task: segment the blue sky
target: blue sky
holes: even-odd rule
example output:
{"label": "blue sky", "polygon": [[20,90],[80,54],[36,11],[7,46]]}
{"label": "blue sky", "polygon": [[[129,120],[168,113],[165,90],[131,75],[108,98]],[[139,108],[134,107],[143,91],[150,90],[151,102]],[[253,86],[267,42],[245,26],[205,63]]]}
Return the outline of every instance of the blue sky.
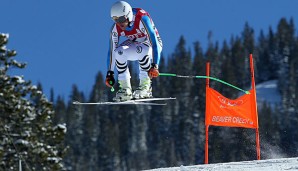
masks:
{"label": "blue sky", "polygon": [[[18,54],[16,60],[28,63],[26,70],[20,70],[19,74],[24,75],[26,80],[31,79],[35,85],[38,81],[42,83],[45,94],[49,94],[51,88],[53,88],[56,96],[61,95],[67,100],[70,94],[72,85],[75,84],[88,96],[91,91],[92,87],[95,82],[95,75],[101,70],[105,76],[106,70],[106,59],[108,47],[109,35],[109,31],[113,22],[110,18],[110,6],[117,1],[107,0],[90,0],[86,1],[80,0],[1,0],[0,32],[10,34],[8,48],[17,50]],[[246,21],[254,29],[257,36],[262,28],[266,34],[270,25],[275,31],[278,23],[283,16],[289,20],[293,16],[297,29],[298,19],[298,14],[297,10],[298,4],[298,0],[188,0],[158,1],[140,0],[136,1],[130,0],[129,3],[134,7],[139,7],[144,9],[149,12],[155,23],[158,29],[164,44],[163,54],[167,56],[172,53],[181,35],[185,37],[188,47],[192,49],[192,42],[199,41],[205,49],[207,46],[207,36],[209,31],[213,32],[213,41],[217,41],[221,44],[224,39],[229,40],[233,34],[235,36],[240,36]]]}

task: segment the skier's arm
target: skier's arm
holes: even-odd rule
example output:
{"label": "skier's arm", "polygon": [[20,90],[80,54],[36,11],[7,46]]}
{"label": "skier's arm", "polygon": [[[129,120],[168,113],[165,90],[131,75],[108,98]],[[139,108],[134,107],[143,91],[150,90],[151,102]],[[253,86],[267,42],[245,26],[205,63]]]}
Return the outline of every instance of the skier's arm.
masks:
{"label": "skier's arm", "polygon": [[149,38],[149,40],[152,46],[153,54],[153,63],[158,65],[160,60],[161,48],[160,42],[158,41],[161,41],[159,37],[158,37],[156,33],[153,25],[149,16],[143,16],[141,21],[146,31]]}
{"label": "skier's arm", "polygon": [[112,28],[110,33],[109,48],[107,59],[107,70],[110,71],[114,71],[115,65],[115,58],[113,54],[114,50],[117,48],[119,40],[119,36],[117,32],[116,25],[115,23]]}
{"label": "skier's arm", "polygon": [[107,59],[107,71],[106,80],[105,82],[108,87],[112,87],[113,86],[115,82],[114,75],[115,62],[115,58],[113,54],[114,51],[117,47],[119,41],[119,37],[117,31],[115,23],[112,28],[110,33],[109,48]]}

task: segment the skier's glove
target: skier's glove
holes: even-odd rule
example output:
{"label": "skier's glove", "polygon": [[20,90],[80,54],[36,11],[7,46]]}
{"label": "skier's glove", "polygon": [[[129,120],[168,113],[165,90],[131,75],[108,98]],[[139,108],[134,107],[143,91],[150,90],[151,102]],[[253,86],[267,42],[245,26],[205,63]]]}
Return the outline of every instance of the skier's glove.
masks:
{"label": "skier's glove", "polygon": [[111,87],[115,84],[114,73],[113,71],[108,71],[107,73],[105,82],[106,86]]}
{"label": "skier's glove", "polygon": [[148,74],[151,79],[159,76],[158,65],[154,63],[153,64],[152,62],[151,67],[148,72]]}

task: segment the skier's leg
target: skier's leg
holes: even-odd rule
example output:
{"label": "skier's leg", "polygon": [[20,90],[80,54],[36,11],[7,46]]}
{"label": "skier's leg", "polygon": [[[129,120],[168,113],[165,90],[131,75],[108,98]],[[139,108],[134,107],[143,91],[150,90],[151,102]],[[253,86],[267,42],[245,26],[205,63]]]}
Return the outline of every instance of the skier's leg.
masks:
{"label": "skier's leg", "polygon": [[148,73],[149,70],[151,66],[152,54],[152,50],[151,46],[150,46],[145,43],[140,43],[137,47],[138,58],[139,64],[139,85],[136,91],[134,92],[133,97],[137,99],[140,98],[147,98],[152,97],[151,79],[149,78]]}
{"label": "skier's leg", "polygon": [[120,84],[120,88],[117,93],[115,98],[113,99],[116,101],[124,101],[132,99],[132,90],[130,80],[131,76],[129,71],[128,64],[129,57],[131,56],[131,45],[133,45],[133,43],[129,40],[124,41],[119,47],[115,49],[114,53],[115,57],[115,62],[118,73],[118,83]]}

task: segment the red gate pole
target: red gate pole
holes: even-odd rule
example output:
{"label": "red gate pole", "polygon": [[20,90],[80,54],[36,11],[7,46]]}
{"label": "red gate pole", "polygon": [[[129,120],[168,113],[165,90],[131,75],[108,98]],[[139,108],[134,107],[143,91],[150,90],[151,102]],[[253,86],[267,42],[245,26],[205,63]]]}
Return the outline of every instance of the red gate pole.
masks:
{"label": "red gate pole", "polygon": [[[252,84],[252,88],[254,91],[254,109],[257,115],[257,108],[256,93],[255,84],[254,69],[253,55],[251,53],[250,56],[250,66],[251,70]],[[257,122],[256,135],[256,148],[257,156],[257,160],[260,160],[260,146],[259,131],[258,124]],[[258,116],[256,116],[257,117],[256,119],[258,123]]]}
{"label": "red gate pole", "polygon": [[[205,122],[205,164],[208,164],[208,149],[209,147],[208,148],[209,136],[209,125],[206,125],[206,120]],[[205,120],[206,118],[207,113],[209,113],[209,104],[207,102],[208,97],[207,88],[209,88],[209,79],[208,77],[206,80],[206,103],[205,116]],[[209,78],[210,75],[210,64],[211,63],[207,62],[206,67],[206,74]]]}

